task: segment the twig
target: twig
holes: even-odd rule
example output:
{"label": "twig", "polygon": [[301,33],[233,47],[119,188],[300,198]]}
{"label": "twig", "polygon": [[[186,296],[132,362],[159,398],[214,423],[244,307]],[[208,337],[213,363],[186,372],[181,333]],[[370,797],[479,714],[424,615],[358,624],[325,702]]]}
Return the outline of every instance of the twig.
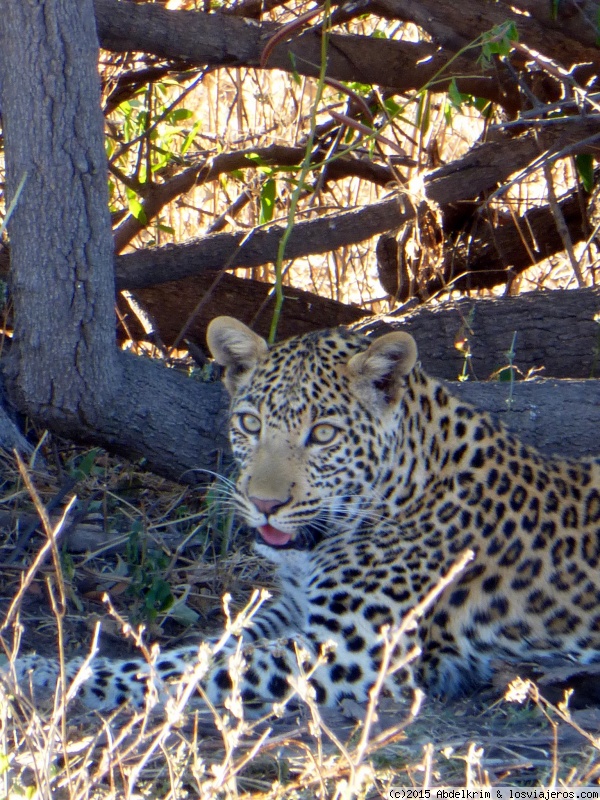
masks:
{"label": "twig", "polygon": [[[13,564],[26,548],[35,532],[40,525],[40,519],[37,515],[35,518],[29,521],[25,529],[19,534],[18,539],[10,554],[4,561],[5,565]],[[46,507],[46,511],[48,515],[60,504],[68,493],[73,490],[77,483],[77,479],[69,476],[59,488],[57,493],[51,498]]]}
{"label": "twig", "polygon": [[18,452],[14,450],[19,471],[39,513],[47,536],[47,540],[38,553],[26,575],[23,579],[18,591],[11,603],[0,629],[0,634],[9,627],[13,620],[23,596],[29,588],[39,568],[46,558],[49,551],[57,553],[57,545],[58,539],[64,528],[66,520],[71,509],[77,498],[73,496],[66,506],[61,517],[56,525],[52,527],[49,517],[33,484],[26,468]]}
{"label": "twig", "polygon": [[283,261],[287,243],[294,227],[296,212],[300,196],[303,190],[306,177],[311,168],[312,154],[315,139],[317,124],[317,113],[323,96],[327,68],[328,28],[328,21],[330,10],[330,0],[324,0],[323,13],[323,29],[321,39],[321,62],[314,100],[311,110],[309,134],[306,141],[305,152],[296,185],[290,199],[287,225],[279,242],[275,267],[275,284],[276,288],[275,303],[269,337],[269,343],[275,340],[277,328],[284,300],[282,278]]}
{"label": "twig", "polygon": [[369,742],[370,732],[375,719],[377,702],[386,680],[389,675],[405,666],[418,655],[419,651],[416,647],[407,653],[399,662],[392,664],[395,650],[408,631],[414,628],[420,618],[446,588],[450,584],[475,556],[473,550],[466,550],[452,566],[446,575],[441,577],[437,582],[427,593],[404,617],[398,626],[393,629],[390,636],[386,636],[381,668],[377,679],[369,694],[369,702],[363,726],[361,738],[355,750],[354,762],[356,767],[361,763],[367,752]]}
{"label": "twig", "polygon": [[584,288],[586,284],[580,265],[574,253],[573,244],[568,227],[556,196],[551,168],[549,162],[543,163],[543,171],[546,181],[548,196],[548,202],[554,218],[557,229],[569,258],[570,263],[577,280],[579,288]]}

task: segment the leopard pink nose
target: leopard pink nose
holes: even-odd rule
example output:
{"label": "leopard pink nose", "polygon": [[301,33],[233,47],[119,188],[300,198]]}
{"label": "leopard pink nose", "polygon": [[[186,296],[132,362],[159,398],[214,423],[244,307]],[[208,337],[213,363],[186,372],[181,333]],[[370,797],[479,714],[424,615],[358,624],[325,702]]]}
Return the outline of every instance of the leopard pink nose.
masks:
{"label": "leopard pink nose", "polygon": [[284,505],[286,501],[282,501],[275,499],[263,499],[250,496],[250,500],[260,512],[269,515],[273,513],[278,509]]}

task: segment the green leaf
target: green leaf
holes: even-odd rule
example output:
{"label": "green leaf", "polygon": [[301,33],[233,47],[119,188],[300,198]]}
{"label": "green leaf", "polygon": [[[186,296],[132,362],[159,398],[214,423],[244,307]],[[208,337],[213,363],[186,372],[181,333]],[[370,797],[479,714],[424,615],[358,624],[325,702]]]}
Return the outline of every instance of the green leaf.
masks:
{"label": "green leaf", "polygon": [[480,112],[482,116],[487,117],[491,113],[492,105],[489,100],[466,93],[462,93],[458,88],[455,78],[452,79],[447,92],[449,103],[456,111],[462,111],[462,106],[474,107]]}
{"label": "green leaf", "polygon": [[448,98],[453,107],[458,111],[462,110],[462,106],[466,99],[466,95],[465,95],[459,91],[455,78],[453,77],[450,83],[448,90]]}
{"label": "green leaf", "polygon": [[482,37],[482,59],[485,64],[489,63],[493,55],[497,55],[501,57],[509,56],[513,42],[517,42],[519,39],[518,31],[516,25],[513,21],[509,20],[501,24],[493,27],[491,31],[484,33]]}
{"label": "green leaf", "polygon": [[475,108],[480,112],[482,116],[487,117],[491,114],[492,107],[492,103],[488,99],[474,96],[472,99],[472,103]]}
{"label": "green leaf", "polygon": [[150,116],[148,110],[142,110],[138,115],[137,119],[137,123],[140,133],[144,130],[149,126]]}
{"label": "green leaf", "polygon": [[295,53],[289,52],[289,56],[292,67],[292,72],[291,74],[294,81],[300,87],[302,82],[299,74],[297,70]]}
{"label": "green leaf", "polygon": [[93,448],[80,459],[76,466],[72,471],[73,477],[75,477],[79,480],[89,476],[92,472],[96,459],[100,452],[100,448]]}
{"label": "green leaf", "polygon": [[191,118],[193,114],[192,110],[185,108],[179,108],[174,110],[169,114],[168,118],[170,122],[174,123],[178,123]]}
{"label": "green leaf", "polygon": [[260,207],[259,224],[264,224],[269,222],[273,219],[274,213],[276,193],[276,181],[270,177],[262,184],[260,195]]}
{"label": "green leaf", "polygon": [[148,611],[166,611],[172,604],[174,599],[169,583],[160,578],[155,578],[145,598],[144,605]]}
{"label": "green leaf", "polygon": [[452,126],[453,118],[453,106],[450,102],[446,102],[444,108],[444,117],[446,125],[450,127]]}
{"label": "green leaf", "polygon": [[348,127],[346,130],[346,132],[343,140],[345,145],[350,145],[351,143],[354,139],[357,134],[356,133],[352,128]]}
{"label": "green leaf", "polygon": [[497,372],[497,380],[504,383],[513,381],[516,377],[514,368],[511,366],[507,366]]}
{"label": "green leaf", "polygon": [[585,189],[588,193],[592,191],[594,184],[593,156],[590,154],[580,154],[575,156],[575,163],[577,171]]}
{"label": "green leaf", "polygon": [[190,146],[194,140],[197,134],[200,129],[202,124],[202,120],[198,120],[189,132],[185,137],[183,143],[181,147],[181,155],[185,155]]}
{"label": "green leaf", "polygon": [[397,103],[391,98],[387,98],[383,104],[389,115],[392,117],[396,116],[401,110],[401,106]]}
{"label": "green leaf", "polygon": [[430,122],[430,111],[431,107],[430,92],[422,92],[420,96],[417,112],[417,126],[422,137],[425,136],[429,130]]}
{"label": "green leaf", "polygon": [[347,82],[346,84],[350,90],[363,97],[367,97],[371,93],[372,87],[371,85],[354,81],[355,82]]}
{"label": "green leaf", "polygon": [[128,188],[127,187],[126,192],[128,200],[128,205],[130,213],[144,226],[147,224],[147,218],[144,210],[138,197],[134,191]]}
{"label": "green leaf", "polygon": [[245,158],[253,163],[257,166],[264,165],[264,161],[261,156],[257,153],[253,152],[254,153],[249,153],[245,155]]}
{"label": "green leaf", "polygon": [[153,173],[163,168],[171,161],[172,157],[172,153],[163,151],[159,148],[154,147],[153,150],[154,162],[151,168]]}

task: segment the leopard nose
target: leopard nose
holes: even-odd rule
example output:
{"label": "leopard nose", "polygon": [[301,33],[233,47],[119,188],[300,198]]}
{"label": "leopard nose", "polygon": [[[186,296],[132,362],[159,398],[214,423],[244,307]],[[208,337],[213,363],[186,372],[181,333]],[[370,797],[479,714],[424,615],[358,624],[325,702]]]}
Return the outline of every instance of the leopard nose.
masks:
{"label": "leopard nose", "polygon": [[250,500],[260,512],[269,515],[273,513],[287,502],[276,499],[263,499],[251,496]]}

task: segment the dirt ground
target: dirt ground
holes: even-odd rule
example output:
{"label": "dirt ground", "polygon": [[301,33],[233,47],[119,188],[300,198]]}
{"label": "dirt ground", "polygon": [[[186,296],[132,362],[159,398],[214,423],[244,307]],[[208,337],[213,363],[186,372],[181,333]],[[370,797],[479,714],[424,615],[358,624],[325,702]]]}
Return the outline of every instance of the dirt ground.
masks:
{"label": "dirt ground", "polygon": [[[270,585],[270,575],[252,553],[252,535],[223,522],[217,500],[134,470],[99,453],[93,457],[94,468],[80,477],[72,527],[59,532],[57,549],[47,548],[46,558],[34,565],[48,537],[32,527],[36,509],[14,473],[0,515],[3,531],[0,579],[0,612],[4,620],[2,639],[7,654],[13,651],[17,632],[20,636],[20,652],[57,653],[58,624],[66,658],[88,654],[96,622],[101,621],[100,654],[127,658],[137,651],[132,637],[123,636],[123,621],[145,628],[145,642],[158,642],[162,649],[215,633],[222,626],[222,595],[229,591],[235,598],[231,612],[241,609],[255,585]],[[451,703],[428,697],[414,720],[410,721],[407,708],[382,697],[374,720],[370,720],[368,755],[376,769],[382,797],[388,785],[488,785],[548,786],[555,781],[584,786],[600,781],[600,710],[594,706],[571,712],[531,698],[520,704],[503,699],[503,688],[512,675],[499,669],[496,686]],[[270,732],[259,751],[242,773],[251,783],[256,770],[266,775],[284,760],[293,777],[296,760],[313,750],[332,755],[355,745],[364,733],[365,706],[347,702],[341,709],[321,710],[318,726],[308,708],[292,710],[255,728],[238,742],[239,752],[249,751],[268,726]],[[193,727],[199,750],[209,761],[223,757],[223,738],[204,702],[194,700],[177,736]],[[65,476],[47,471],[34,479],[46,508],[65,482]],[[74,704],[68,723],[83,731],[97,726],[97,716]],[[555,702],[562,699],[562,686],[542,675]],[[583,684],[598,684],[597,674],[582,676]],[[563,663],[545,671],[562,675],[566,669]],[[108,592],[114,611],[102,599]],[[132,713],[124,710],[120,719],[129,720]]]}

